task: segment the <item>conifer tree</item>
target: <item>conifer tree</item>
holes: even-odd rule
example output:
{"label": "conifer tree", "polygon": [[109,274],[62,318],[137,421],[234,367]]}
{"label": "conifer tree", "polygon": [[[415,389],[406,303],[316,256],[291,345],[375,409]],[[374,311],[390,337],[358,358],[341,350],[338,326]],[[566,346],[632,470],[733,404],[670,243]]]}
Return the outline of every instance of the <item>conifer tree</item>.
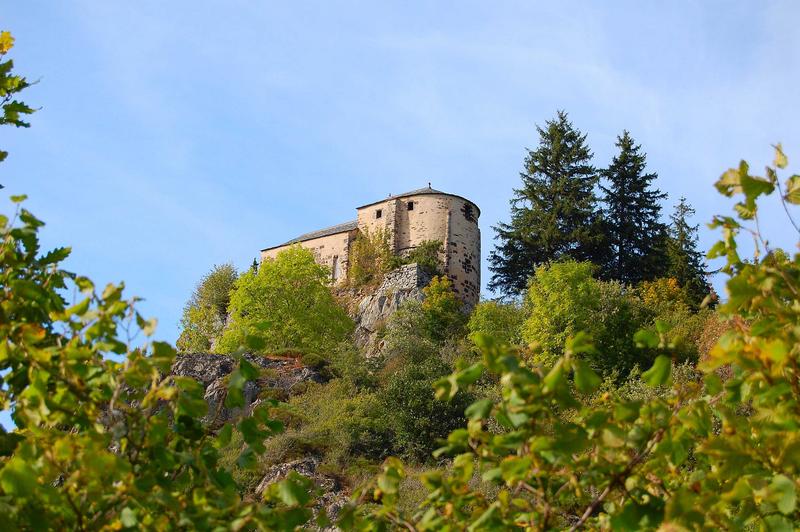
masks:
{"label": "conifer tree", "polygon": [[539,145],[535,150],[528,150],[524,170],[521,174],[522,186],[515,190],[511,202],[511,218],[509,223],[501,223],[494,227],[498,242],[490,257],[490,269],[494,274],[488,286],[492,289],[498,289],[506,295],[517,295],[524,290],[537,265],[567,257],[582,260],[596,261],[602,248],[602,235],[594,191],[598,176],[591,162],[592,154],[586,143],[586,135],[574,128],[565,112],[559,111],[555,119],[546,122],[544,128],[536,126],[540,136]]}
{"label": "conifer tree", "polygon": [[607,183],[600,186],[604,196],[604,225],[608,256],[601,268],[601,274],[605,277],[627,283],[634,284],[644,280],[652,280],[663,274],[665,269],[665,249],[667,228],[659,219],[661,207],[658,203],[667,195],[652,187],[652,181],[658,177],[654,172],[646,173],[646,155],[626,130],[617,139],[616,146],[620,149],[608,168],[600,173]]}
{"label": "conifer tree", "polygon": [[711,287],[706,278],[705,273],[706,265],[703,258],[703,254],[697,249],[698,243],[698,225],[691,226],[688,219],[696,213],[685,197],[681,197],[670,218],[671,222],[667,244],[667,270],[664,276],[675,278],[688,295],[696,309],[711,291]]}

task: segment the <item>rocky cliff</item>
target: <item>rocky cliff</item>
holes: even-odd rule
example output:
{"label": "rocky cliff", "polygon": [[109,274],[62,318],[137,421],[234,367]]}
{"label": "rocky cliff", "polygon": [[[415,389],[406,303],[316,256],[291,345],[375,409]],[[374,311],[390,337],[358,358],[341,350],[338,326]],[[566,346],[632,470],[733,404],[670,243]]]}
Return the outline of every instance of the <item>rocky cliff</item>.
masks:
{"label": "rocky cliff", "polygon": [[422,289],[431,281],[431,275],[421,268],[417,263],[402,266],[386,274],[378,288],[362,296],[353,317],[356,325],[355,334],[355,343],[364,350],[368,357],[380,353],[382,346],[380,332],[389,316],[393,313],[406,301],[412,299],[421,301],[424,297]]}
{"label": "rocky cliff", "polygon": [[[245,406],[241,408],[225,408],[224,403],[227,392],[227,377],[236,367],[236,361],[233,356],[205,353],[179,354],[171,370],[174,375],[191,377],[203,385],[205,389],[205,398],[209,406],[209,414],[206,421],[218,428],[225,423],[249,415],[265,396],[284,399],[296,393],[301,393],[306,383],[323,381],[322,376],[314,369],[300,364],[297,359],[249,354],[243,355],[248,361],[263,370],[258,379],[246,383],[244,389]],[[347,501],[347,495],[336,480],[317,473],[318,458],[310,456],[299,460],[273,466],[263,472],[263,476],[256,489],[256,495],[260,494],[272,483],[282,480],[292,470],[312,479],[320,491],[316,511],[324,508],[328,516],[335,517]]]}

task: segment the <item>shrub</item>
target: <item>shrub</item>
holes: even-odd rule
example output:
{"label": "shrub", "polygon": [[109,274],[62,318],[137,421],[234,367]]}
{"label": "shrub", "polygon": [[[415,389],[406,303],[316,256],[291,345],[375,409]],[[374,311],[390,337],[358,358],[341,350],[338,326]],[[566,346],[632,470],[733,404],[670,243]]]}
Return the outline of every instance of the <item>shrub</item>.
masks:
{"label": "shrub", "polygon": [[637,363],[647,364],[652,358],[648,353],[636,348],[633,338],[634,333],[646,322],[647,318],[637,301],[620,283],[598,281],[592,277],[594,266],[587,262],[564,261],[537,268],[530,282],[525,304],[528,316],[522,328],[522,337],[527,343],[539,345],[540,351],[534,358],[537,363],[552,364],[562,354],[567,338],[585,330],[594,339],[597,350],[591,354],[584,354],[594,367],[605,374],[617,369],[622,378]]}
{"label": "shrub", "polygon": [[351,333],[353,323],[343,309],[338,306],[329,288],[329,274],[327,268],[316,263],[312,252],[297,245],[280,252],[275,259],[263,261],[258,272],[244,272],[237,281],[230,302],[230,319],[217,348],[216,352],[231,352],[243,345],[248,337],[255,340],[255,344],[263,352],[291,349],[303,352],[314,352],[324,356]]}
{"label": "shrub", "polygon": [[430,460],[431,454],[439,445],[439,440],[445,438],[449,432],[462,425],[465,421],[464,410],[470,403],[469,394],[460,394],[453,402],[441,402],[436,399],[433,385],[439,378],[450,373],[452,368],[437,357],[433,356],[419,362],[410,363],[400,368],[388,378],[386,383],[377,393],[382,409],[383,418],[392,435],[392,450],[393,454],[421,462]]}
{"label": "shrub", "polygon": [[214,266],[211,271],[202,278],[195,288],[183,311],[181,322],[182,330],[176,344],[179,350],[185,352],[198,352],[209,351],[222,333],[225,325],[230,297],[232,291],[238,275],[233,265],[228,263],[220,266]]}
{"label": "shrub", "polygon": [[474,309],[467,324],[467,328],[472,338],[479,334],[493,337],[499,342],[511,345],[519,345],[523,342],[521,330],[526,318],[525,310],[519,305],[515,303],[504,303],[496,301],[481,301]]}
{"label": "shrub", "polygon": [[424,331],[428,337],[437,342],[441,342],[448,337],[462,332],[466,321],[466,316],[462,311],[463,304],[454,293],[450,279],[445,276],[435,276],[423,290],[425,298],[422,304],[422,310],[424,318]]}
{"label": "shrub", "polygon": [[399,365],[411,362],[418,362],[436,355],[440,345],[426,333],[427,321],[423,311],[421,302],[414,300],[407,300],[388,319],[384,336],[383,357],[389,361],[397,359]]}
{"label": "shrub", "polygon": [[337,379],[325,384],[311,384],[305,393],[293,397],[289,400],[287,408],[274,414],[286,422],[287,430],[267,443],[263,462],[270,464],[283,462],[311,454],[323,458],[321,466],[329,471],[342,471],[357,462],[358,457],[381,459],[388,455],[392,445],[387,427],[376,397],[372,393],[360,391],[345,379]]}
{"label": "shrub", "polygon": [[444,251],[442,242],[438,240],[427,240],[422,242],[410,251],[409,253],[401,262],[405,264],[417,263],[423,270],[432,275],[442,275],[442,258],[444,255]]}
{"label": "shrub", "polygon": [[371,233],[367,228],[362,228],[351,246],[348,261],[348,281],[351,286],[357,287],[379,283],[385,273],[395,267],[396,260],[392,252],[390,244],[390,233],[380,228]]}

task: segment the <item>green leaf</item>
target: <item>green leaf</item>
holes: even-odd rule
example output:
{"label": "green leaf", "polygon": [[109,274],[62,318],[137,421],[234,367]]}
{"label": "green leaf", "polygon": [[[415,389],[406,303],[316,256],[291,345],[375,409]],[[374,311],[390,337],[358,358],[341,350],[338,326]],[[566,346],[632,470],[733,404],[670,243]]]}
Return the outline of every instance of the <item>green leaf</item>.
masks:
{"label": "green leaf", "polygon": [[585,361],[578,359],[573,361],[574,371],[574,379],[576,387],[583,393],[589,393],[595,390],[601,383],[601,379]]}
{"label": "green leaf", "polygon": [[67,247],[60,247],[62,248],[57,248],[49,252],[37,261],[41,265],[45,265],[54,264],[62,261],[68,257],[71,252],[71,248]]}
{"label": "green leaf", "polygon": [[483,399],[473,403],[466,409],[465,414],[469,420],[481,420],[486,418],[489,414],[493,406],[492,400],[488,399]]}
{"label": "green leaf", "polygon": [[25,439],[23,436],[17,433],[6,433],[0,426],[0,456],[11,456],[19,443]]}
{"label": "green leaf", "polygon": [[310,499],[309,490],[311,486],[311,482],[306,478],[300,475],[295,471],[290,471],[286,478],[276,484],[277,493],[281,501],[288,506],[304,506]]}
{"label": "green leaf", "polygon": [[796,490],[794,482],[784,475],[775,475],[769,487],[770,500],[775,503],[779,511],[785,515],[788,515],[794,512],[796,505]]}
{"label": "green leaf", "polygon": [[266,435],[266,433],[260,429],[256,420],[251,417],[246,417],[239,423],[238,427],[242,435],[243,440],[249,445],[260,452],[263,452],[263,441]]}
{"label": "green leaf", "polygon": [[478,362],[462,370],[458,374],[458,382],[461,387],[464,387],[474,383],[482,375],[483,369],[483,363]]}
{"label": "green leaf", "polygon": [[775,150],[775,155],[774,164],[777,168],[784,169],[788,164],[788,160],[786,156],[783,151],[781,143],[774,146]]}
{"label": "green leaf", "polygon": [[671,362],[670,358],[664,355],[659,355],[651,368],[642,374],[642,380],[652,387],[661,386],[669,384],[671,380]]}
{"label": "green leaf", "polygon": [[132,528],[136,526],[138,522],[136,514],[130,507],[124,507],[120,515],[120,521],[122,525],[126,528]]}
{"label": "green leaf", "polygon": [[548,373],[545,377],[543,381],[546,388],[546,392],[551,392],[559,387],[563,382],[564,378],[563,359],[560,359]]}
{"label": "green leaf", "polygon": [[800,204],[800,175],[793,175],[788,178],[785,185],[786,189],[785,197],[786,201],[792,204]]}
{"label": "green leaf", "polygon": [[650,530],[658,528],[663,519],[663,502],[655,498],[650,504],[645,505],[641,505],[634,501],[630,500],[625,504],[621,512],[613,516],[610,521],[612,530]]}
{"label": "green leaf", "polygon": [[245,358],[241,357],[239,361],[239,367],[241,374],[246,381],[252,381],[256,380],[259,376],[259,370]]}
{"label": "green leaf", "polygon": [[237,465],[241,468],[245,470],[254,470],[258,468],[259,464],[256,453],[254,452],[252,448],[248,446],[242,451],[238,457],[237,461]]}
{"label": "green leaf", "polygon": [[265,349],[267,345],[266,341],[262,337],[254,335],[246,335],[245,340],[245,346],[249,349],[253,351],[259,352]]}
{"label": "green leaf", "polygon": [[503,459],[500,465],[503,479],[509,483],[520,480],[526,479],[530,470],[532,464],[532,460],[530,456],[523,456],[519,457],[514,456]]}
{"label": "green leaf", "polygon": [[795,528],[791,520],[779,514],[772,514],[764,517],[764,524],[767,526],[761,530],[767,530],[770,532],[794,532]]}
{"label": "green leaf", "polygon": [[223,448],[229,445],[232,439],[233,427],[231,423],[226,423],[219,431],[214,441],[215,446],[218,448]]}
{"label": "green leaf", "polygon": [[658,334],[654,331],[647,329],[641,329],[634,334],[634,340],[637,347],[642,348],[650,348],[652,349],[658,347],[659,343],[659,338]]}
{"label": "green leaf", "polygon": [[575,336],[567,339],[565,346],[566,352],[570,354],[591,353],[597,352],[592,342],[591,335],[583,331],[579,331]]}
{"label": "green leaf", "polygon": [[37,476],[33,469],[22,458],[16,457],[6,463],[0,471],[0,488],[8,495],[20,497],[26,497],[31,495],[37,488]]}

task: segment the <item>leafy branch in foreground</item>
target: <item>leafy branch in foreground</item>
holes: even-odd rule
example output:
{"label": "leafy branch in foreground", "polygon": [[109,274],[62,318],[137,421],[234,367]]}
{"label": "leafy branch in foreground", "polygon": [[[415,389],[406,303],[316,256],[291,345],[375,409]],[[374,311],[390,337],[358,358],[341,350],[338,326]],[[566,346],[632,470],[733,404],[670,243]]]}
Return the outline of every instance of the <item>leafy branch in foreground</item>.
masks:
{"label": "leafy branch in foreground", "polygon": [[[24,77],[12,74],[14,64],[12,60],[4,58],[13,47],[14,39],[9,31],[0,31],[0,108],[2,112],[0,116],[0,125],[13,125],[17,127],[29,127],[30,124],[23,120],[24,115],[31,115],[35,110],[15,98],[16,95],[31,85]],[[0,150],[0,163],[8,156],[7,152]]]}
{"label": "leafy branch in foreground", "polygon": [[[390,458],[377,480],[357,493],[359,503],[379,503],[369,512],[353,507],[345,516],[346,525],[365,530],[404,528],[410,530],[466,529],[470,530],[543,529],[667,529],[672,530],[733,529],[792,530],[800,520],[797,502],[800,454],[800,255],[770,249],[758,226],[757,200],[778,190],[785,209],[800,202],[800,176],[792,175],[782,186],[776,173],[788,164],[780,146],[776,147],[776,160],[763,177],[751,176],[746,162],[724,173],[716,187],[727,196],[742,195],[734,217],[716,217],[710,226],[722,229],[723,239],[712,248],[708,258],[726,257],[728,301],[719,308],[725,317],[737,318],[699,367],[698,379],[673,379],[667,328],[659,322],[656,331],[641,331],[635,338],[640,345],[662,352],[642,378],[656,393],[637,399],[599,390],[600,380],[583,358],[595,348],[581,332],[567,342],[565,353],[551,368],[527,366],[514,351],[476,334],[482,360],[437,382],[437,393],[446,400],[486,375],[501,382],[501,400],[482,399],[469,406],[467,427],[452,432],[436,456],[453,457],[449,470],[435,470],[420,477],[429,495],[415,511],[405,512],[398,503],[400,486],[406,475],[402,462]],[[736,240],[741,231],[749,232],[763,255],[750,262],[740,260]]]}
{"label": "leafy branch in foreground", "polygon": [[[264,451],[264,440],[282,428],[268,417],[269,402],[265,402],[235,426],[227,424],[216,433],[210,429],[218,412],[209,412],[201,384],[190,378],[169,375],[176,352],[165,342],[147,342],[136,348],[128,344],[137,334],[152,335],[156,321],[144,319],[135,309],[136,300],[123,299],[123,285],[109,285],[99,292],[90,280],[60,269],[59,265],[70,253],[65,247],[40,255],[38,232],[43,223],[20,205],[15,220],[0,217],[0,408],[10,411],[17,429],[10,433],[0,429],[0,529],[49,529],[190,528],[204,530],[226,528],[292,529],[311,518],[311,481],[294,475],[268,489],[263,502],[244,501],[230,471],[220,465],[220,453],[229,446],[234,430],[238,430],[246,444],[238,457],[238,467],[251,468],[257,466],[256,455]],[[246,381],[255,380],[259,371],[241,357],[238,368],[231,374],[225,407],[243,406],[242,389]],[[70,305],[62,295],[72,289],[78,299]]]}

